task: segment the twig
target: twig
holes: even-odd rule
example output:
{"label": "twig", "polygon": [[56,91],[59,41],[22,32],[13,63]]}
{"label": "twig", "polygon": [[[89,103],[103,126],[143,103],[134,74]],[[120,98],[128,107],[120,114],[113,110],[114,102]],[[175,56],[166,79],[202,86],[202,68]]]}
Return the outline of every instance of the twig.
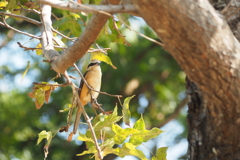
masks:
{"label": "twig", "polygon": [[20,2],[18,1],[17,0],[17,4],[20,8],[21,6],[21,9],[14,9],[17,10],[24,10],[30,12],[36,13],[36,14],[40,15],[41,13],[35,9],[27,9],[23,7],[22,6]]}
{"label": "twig", "polygon": [[20,42],[18,42],[16,43],[20,46],[19,47],[24,49],[24,51],[30,50],[34,51],[32,50],[41,49],[43,48],[32,48],[23,46]]}
{"label": "twig", "polygon": [[118,98],[119,102],[122,107],[123,105],[121,101],[119,96]]}
{"label": "twig", "polygon": [[44,84],[36,82],[33,82],[34,85],[38,85],[49,86],[54,86],[65,87],[69,85],[70,84],[65,83],[67,84]]}
{"label": "twig", "polygon": [[94,49],[90,48],[87,52],[89,53],[98,52],[102,52],[106,54],[108,54],[106,52],[107,50],[111,50],[111,48],[104,48]]}
{"label": "twig", "polygon": [[113,97],[122,97],[122,95],[115,95],[109,94],[105,92],[98,91],[93,88],[90,86],[88,84],[84,77],[80,71],[77,67],[75,63],[74,62],[74,66],[81,77],[81,78],[89,89],[96,92],[107,95]]}
{"label": "twig", "polygon": [[78,38],[77,37],[71,38],[67,36],[66,36],[52,27],[52,29],[51,27],[52,31],[67,39],[73,42],[76,42],[74,41]]}
{"label": "twig", "polygon": [[39,39],[42,37],[38,37],[29,33],[21,31],[11,26],[6,23],[5,18],[3,18],[3,22],[5,23],[0,22],[0,25],[2,25],[17,32],[21,34],[23,34],[33,38]]}
{"label": "twig", "polygon": [[[34,51],[32,50],[43,49],[41,48],[26,47],[24,46],[19,42],[16,43],[20,46],[19,47],[24,49],[24,51],[30,50]],[[66,47],[56,46],[54,46],[55,48],[66,49]]]}
{"label": "twig", "polygon": [[[97,138],[92,125],[91,123],[91,119],[88,116],[84,108],[84,106],[82,106],[80,99],[77,92],[75,90],[75,84],[71,82],[70,84],[72,88],[73,94],[74,97],[76,97],[78,110],[77,113],[75,120],[73,132],[69,134],[71,139],[72,133],[76,134],[74,133],[76,133],[78,124],[80,119],[81,114],[82,112],[84,116],[86,121],[87,122],[93,138],[94,139],[94,143],[100,159],[103,159],[102,153],[97,141]],[[74,99],[72,100],[76,101]]]}
{"label": "twig", "polygon": [[81,104],[79,97],[77,98],[79,103],[78,104],[80,108],[81,106],[82,111],[86,121],[87,121],[87,122],[89,126],[89,128],[92,134],[92,138],[93,136],[95,146],[98,153],[99,159],[100,159],[102,160],[103,158],[102,152],[98,144],[96,135],[94,131],[93,127],[91,123],[91,120],[88,116],[84,108]]}
{"label": "twig", "polygon": [[107,55],[109,54],[103,49],[101,49],[99,45],[95,42],[95,44],[100,51],[101,52]]}
{"label": "twig", "polygon": [[38,26],[41,25],[41,22],[35,20],[24,16],[14,14],[8,13],[7,13],[0,11],[0,15],[9,16],[14,18],[18,18],[26,21],[34,24]]}

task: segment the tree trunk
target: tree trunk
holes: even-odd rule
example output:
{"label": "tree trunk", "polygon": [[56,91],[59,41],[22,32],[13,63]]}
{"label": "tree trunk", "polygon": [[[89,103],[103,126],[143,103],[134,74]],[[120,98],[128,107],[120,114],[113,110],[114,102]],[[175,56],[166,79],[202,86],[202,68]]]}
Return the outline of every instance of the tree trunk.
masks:
{"label": "tree trunk", "polygon": [[[239,43],[232,33],[228,24],[227,25],[228,18],[224,19],[211,5],[207,0],[155,0],[132,0],[140,14],[158,35],[165,45],[164,47],[177,61],[188,77],[187,82],[187,93],[190,98],[188,115],[189,127],[189,159],[194,160],[211,160],[216,159],[221,160],[240,159],[240,136],[238,136],[238,131],[240,127],[240,85],[239,81],[240,77],[240,47]],[[222,13],[226,15],[227,10]]]}

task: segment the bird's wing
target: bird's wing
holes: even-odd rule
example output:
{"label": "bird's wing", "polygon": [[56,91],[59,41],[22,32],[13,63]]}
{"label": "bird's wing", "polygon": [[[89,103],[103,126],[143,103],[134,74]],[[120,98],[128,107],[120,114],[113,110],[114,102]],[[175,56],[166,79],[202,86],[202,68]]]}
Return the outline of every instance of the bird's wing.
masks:
{"label": "bird's wing", "polygon": [[[79,97],[81,92],[81,91],[83,87],[84,83],[83,79],[81,79],[79,87],[79,92],[78,90]],[[83,76],[85,78],[86,75],[88,71],[86,71]]]}

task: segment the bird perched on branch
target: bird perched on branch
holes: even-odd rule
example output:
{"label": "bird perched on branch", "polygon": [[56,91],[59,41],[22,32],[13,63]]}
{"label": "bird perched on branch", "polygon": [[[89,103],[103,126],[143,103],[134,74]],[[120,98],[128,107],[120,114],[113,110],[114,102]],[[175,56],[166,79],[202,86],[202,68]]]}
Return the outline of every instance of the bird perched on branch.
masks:
{"label": "bird perched on branch", "polygon": [[[88,85],[88,86],[87,86],[82,78],[79,89],[79,96],[80,100],[82,107],[81,107],[78,107],[78,111],[77,112],[75,121],[74,126],[73,133],[76,134],[80,118],[82,112],[82,108],[89,102],[90,102],[98,97],[99,93],[97,91],[100,91],[101,85],[101,80],[102,74],[100,66],[100,61],[95,59],[93,61],[92,59],[88,66],[87,70],[84,75],[84,77]],[[95,91],[92,90],[87,87],[89,86],[94,89]]]}

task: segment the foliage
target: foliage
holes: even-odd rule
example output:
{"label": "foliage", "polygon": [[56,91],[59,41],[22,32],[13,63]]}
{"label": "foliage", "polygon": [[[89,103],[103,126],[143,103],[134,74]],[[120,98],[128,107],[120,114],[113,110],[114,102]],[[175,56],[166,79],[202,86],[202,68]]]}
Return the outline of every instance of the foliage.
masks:
{"label": "foliage", "polygon": [[[112,114],[106,115],[101,115],[96,116],[93,120],[93,127],[98,139],[102,143],[98,144],[101,150],[101,154],[103,154],[103,157],[109,154],[115,154],[121,157],[124,157],[128,155],[133,155],[143,160],[147,159],[143,152],[136,148],[144,142],[146,142],[153,138],[157,137],[162,131],[157,128],[153,128],[150,130],[146,130],[144,121],[142,117],[135,123],[133,127],[123,129],[119,125],[115,124],[122,119],[122,116],[118,116],[117,111],[117,105]],[[97,152],[97,148],[94,143],[94,139],[92,134],[89,128],[85,134],[80,134],[77,140],[85,141],[87,146],[88,150],[76,155],[81,156],[87,154],[94,154],[95,160],[99,159]],[[38,139],[37,144],[39,144],[43,139],[47,139],[47,144],[44,146],[49,146],[51,142],[52,138],[52,132],[47,132],[44,130],[38,134]],[[152,159],[166,159],[166,149],[158,149],[156,155]],[[132,97],[128,97],[125,101],[125,105],[129,106],[129,102]],[[123,146],[121,147],[114,147],[115,144]],[[123,116],[127,117],[124,115],[124,111]],[[127,118],[130,119],[130,117]]]}

